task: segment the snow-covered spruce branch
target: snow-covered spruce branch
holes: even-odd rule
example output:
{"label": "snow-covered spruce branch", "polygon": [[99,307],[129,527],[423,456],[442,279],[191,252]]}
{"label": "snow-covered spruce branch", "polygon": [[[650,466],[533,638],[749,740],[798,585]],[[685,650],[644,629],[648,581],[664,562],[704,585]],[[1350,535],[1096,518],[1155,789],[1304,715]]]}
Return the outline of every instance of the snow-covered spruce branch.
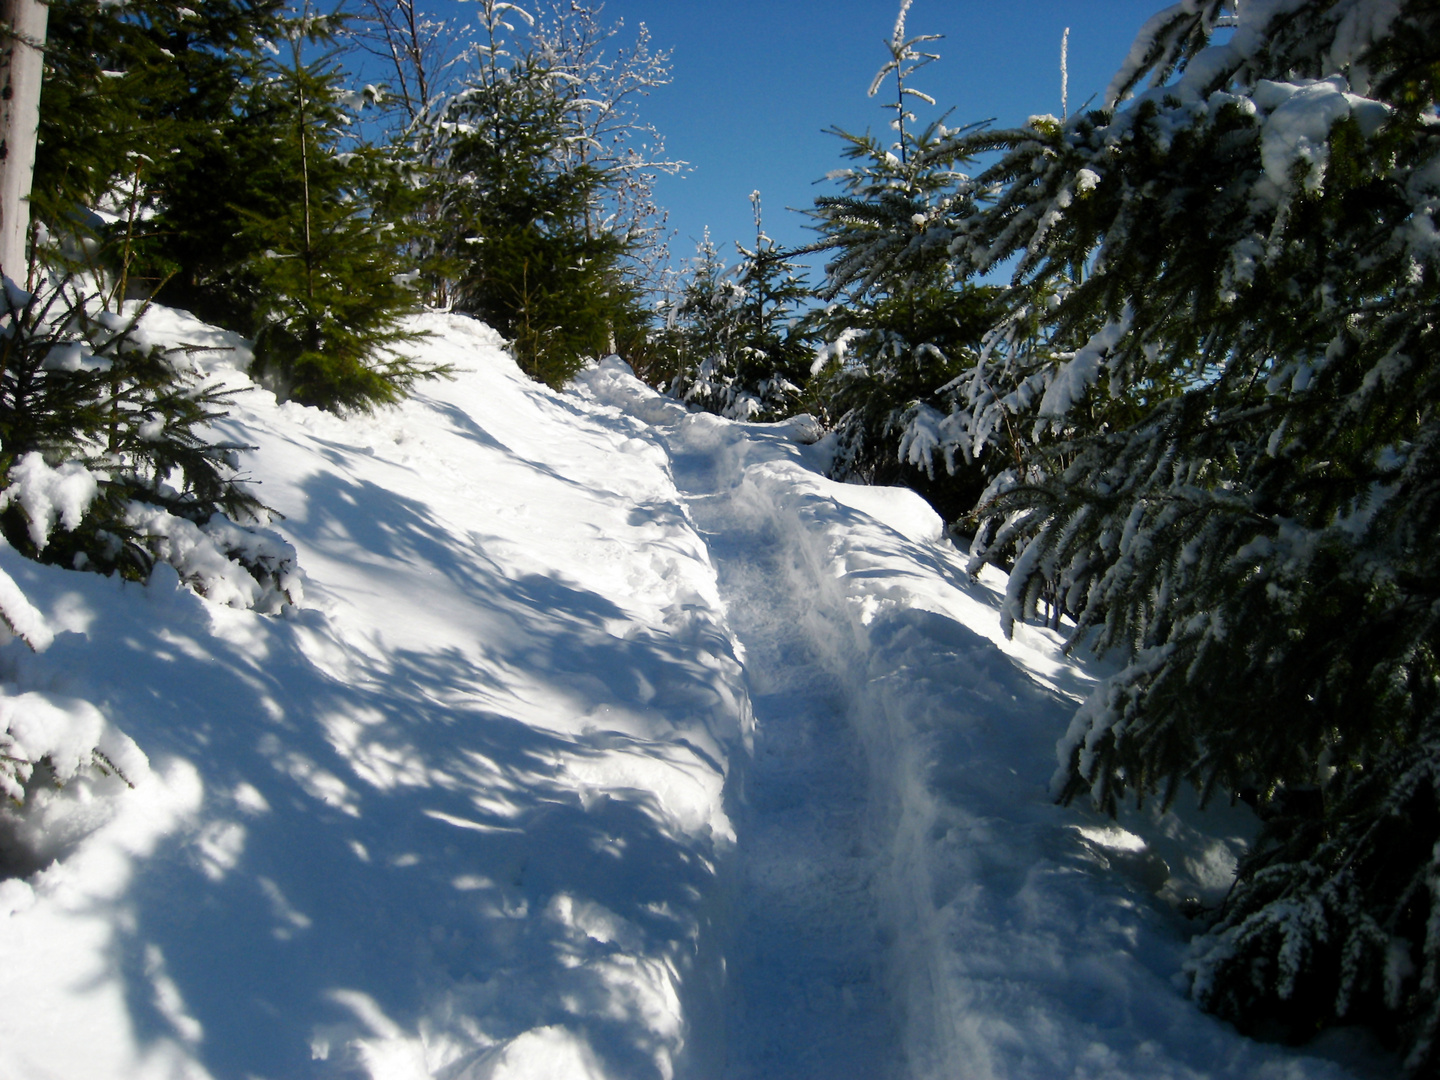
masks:
{"label": "snow-covered spruce branch", "polygon": [[[952,227],[952,265],[979,271],[1013,259],[1008,322],[952,386],[955,414],[931,425],[930,453],[982,449],[1007,429],[1021,458],[992,488],[980,510],[979,557],[1012,565],[1007,618],[1038,618],[1041,603],[1057,603],[1077,620],[1073,638],[1128,661],[1080,712],[1063,744],[1056,791],[1114,808],[1126,795],[1172,797],[1179,784],[1254,798],[1267,828],[1215,929],[1190,964],[1197,998],[1243,1025],[1264,1016],[1297,1030],[1325,1021],[1376,1022],[1397,1033],[1418,1076],[1439,1060],[1433,877],[1440,795],[1433,778],[1440,710],[1440,598],[1433,536],[1440,523],[1440,377],[1434,364],[1440,273],[1440,150],[1433,76],[1420,74],[1419,56],[1440,34],[1440,13],[1426,3],[1234,4],[1198,0],[1173,7],[1144,27],[1103,108],[1061,121],[1036,117],[1023,129],[958,136],[953,153],[1001,155],[975,179],[975,209]],[[1223,18],[1234,25],[1223,44],[1209,38]],[[1382,864],[1389,886],[1371,885]]]}

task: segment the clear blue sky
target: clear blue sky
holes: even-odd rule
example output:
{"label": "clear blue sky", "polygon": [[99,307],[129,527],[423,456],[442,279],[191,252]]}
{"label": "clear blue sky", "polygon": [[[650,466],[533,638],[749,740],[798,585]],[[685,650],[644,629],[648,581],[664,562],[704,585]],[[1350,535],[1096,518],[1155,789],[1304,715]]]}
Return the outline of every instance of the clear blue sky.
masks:
{"label": "clear blue sky", "polygon": [[[853,131],[883,128],[889,117],[865,91],[887,56],[885,48],[900,4],[894,0],[606,0],[605,22],[625,21],[619,42],[629,42],[639,22],[649,26],[655,48],[672,51],[674,83],[651,94],[643,113],[666,138],[668,152],[692,165],[682,177],[662,179],[657,193],[677,234],[670,244],[675,261],[690,256],[706,225],[728,259],[733,259],[733,240],[753,238],[749,192],[761,190],[767,232],[783,245],[798,245],[814,239],[804,217],[785,208],[807,208],[825,188],[814,183],[841,164],[839,139],[824,133],[832,124]],[[1142,22],[1168,0],[913,0],[906,31],[945,35],[932,49],[942,57],[917,75],[914,85],[935,97],[939,109],[953,108],[952,125],[993,117],[1002,127],[1020,123],[1033,113],[1060,113],[1059,55],[1063,29],[1069,26],[1070,109],[1102,94]],[[445,0],[459,14],[470,15],[471,5]]]}

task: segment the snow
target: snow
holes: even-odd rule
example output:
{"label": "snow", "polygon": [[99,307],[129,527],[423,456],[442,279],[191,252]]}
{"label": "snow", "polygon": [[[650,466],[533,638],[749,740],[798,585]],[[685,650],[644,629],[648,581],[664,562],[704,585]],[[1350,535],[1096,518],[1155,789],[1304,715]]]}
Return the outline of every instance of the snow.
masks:
{"label": "snow", "polygon": [[[272,532],[240,528],[221,514],[213,514],[203,527],[154,506],[132,501],[126,515],[126,524],[146,539],[151,553],[209,600],[234,607],[251,608],[273,615],[289,603],[299,603],[303,598],[303,580],[295,564],[296,553],[290,545]],[[233,559],[238,555],[245,560],[246,566]]]}
{"label": "snow", "polygon": [[1352,114],[1367,140],[1391,114],[1390,106],[1351,94],[1343,76],[1334,76],[1326,80],[1285,83],[1259,80],[1252,95],[1255,105],[1266,114],[1261,134],[1261,158],[1266,177],[1277,191],[1284,191],[1290,183],[1290,176],[1297,163],[1304,163],[1304,188],[1313,192],[1321,186],[1328,161],[1328,138],[1334,123]]}
{"label": "snow", "polygon": [[0,569],[0,618],[11,633],[25,642],[34,651],[43,651],[53,643],[53,636],[42,614],[35,608],[9,575]]}
{"label": "snow", "polygon": [[1062,364],[1044,394],[1038,412],[1040,419],[1036,424],[1043,426],[1047,420],[1063,419],[1095,382],[1105,360],[1129,331],[1135,314],[1127,305],[1120,320],[1109,323],[1090,338],[1084,346]]}
{"label": "snow", "polygon": [[[35,787],[0,822],[0,1077],[367,1077],[373,1080],[590,1080],[831,1077],[1343,1077],[1381,1075],[1394,1065],[1345,1036],[1301,1050],[1252,1042],[1196,1010],[1177,981],[1192,928],[1181,908],[1220,897],[1254,825],[1241,810],[1132,811],[1115,822],[1049,801],[1048,777],[1072,712],[1106,676],[1062,655],[1060,635],[1036,626],[1001,634],[1002,576],[970,580],[932,510],[912,492],[830,482],[813,420],[744,424],[689,411],[647,389],[615,358],[589,367],[563,395],[526,380],[483,325],[438,313],[418,319],[425,359],[457,370],[392,411],[345,420],[246,388],[216,434],[255,449],[242,464],[272,508],[275,551],[292,552],[293,602],[260,609],[198,594],[166,563],[147,586],[35,564],[0,548],[0,605],[17,633],[54,639],[38,654],[17,639],[0,649],[3,714],[27,755],[51,753],[64,787]],[[206,375],[244,389],[245,347],[183,314],[153,308],[140,328],[150,341],[234,347],[191,357]],[[97,744],[124,777],[80,766]]]}
{"label": "snow", "polygon": [[0,493],[0,511],[17,501],[26,514],[30,539],[38,549],[44,549],[57,522],[69,530],[77,528],[98,492],[98,484],[92,473],[79,463],[70,462],[53,469],[45,461],[42,454],[33,451],[23,456],[10,470],[11,485]]}

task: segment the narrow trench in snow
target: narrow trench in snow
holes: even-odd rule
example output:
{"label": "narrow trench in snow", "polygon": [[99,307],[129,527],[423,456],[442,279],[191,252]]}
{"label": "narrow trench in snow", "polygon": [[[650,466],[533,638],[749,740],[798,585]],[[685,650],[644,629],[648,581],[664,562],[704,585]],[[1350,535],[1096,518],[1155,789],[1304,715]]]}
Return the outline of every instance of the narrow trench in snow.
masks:
{"label": "narrow trench in snow", "polygon": [[876,854],[867,839],[865,754],[845,714],[846,702],[838,679],[821,663],[802,630],[803,606],[813,601],[813,590],[797,589],[784,539],[772,532],[737,531],[719,496],[692,500],[692,513],[709,545],[730,625],[743,644],[756,725],[754,756],[746,771],[743,803],[734,814],[739,841],[736,900],[727,955],[726,1080],[835,1080],[896,1077],[902,1069],[897,1020],[884,982],[885,948],[875,897]]}

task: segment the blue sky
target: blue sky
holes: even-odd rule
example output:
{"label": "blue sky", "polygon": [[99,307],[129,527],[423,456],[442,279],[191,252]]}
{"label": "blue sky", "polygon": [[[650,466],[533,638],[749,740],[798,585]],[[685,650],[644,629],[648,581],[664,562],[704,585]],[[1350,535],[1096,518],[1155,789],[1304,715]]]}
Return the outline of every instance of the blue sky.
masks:
{"label": "blue sky", "polygon": [[[656,90],[645,104],[644,115],[665,137],[669,154],[691,163],[684,176],[662,179],[657,196],[670,213],[672,258],[689,258],[706,225],[725,256],[733,260],[733,240],[754,238],[749,192],[762,193],[766,231],[784,245],[798,245],[814,239],[803,216],[785,208],[807,208],[826,187],[814,183],[842,163],[840,140],[823,132],[832,125],[854,131],[882,128],[888,120],[878,100],[865,96],[871,79],[887,58],[885,47],[900,4],[893,0],[607,0],[604,20],[626,24],[616,41],[628,44],[640,22],[649,26],[655,47],[673,52],[673,84]],[[936,98],[939,109],[954,107],[951,124],[991,118],[1004,127],[1021,122],[1030,114],[1060,111],[1059,51],[1063,29],[1070,27],[1070,103],[1072,110],[1103,91],[1142,22],[1165,5],[1165,0],[913,0],[907,32],[944,34],[933,48],[942,58],[922,71],[913,84]],[[469,5],[450,1],[458,12],[468,14]]]}

